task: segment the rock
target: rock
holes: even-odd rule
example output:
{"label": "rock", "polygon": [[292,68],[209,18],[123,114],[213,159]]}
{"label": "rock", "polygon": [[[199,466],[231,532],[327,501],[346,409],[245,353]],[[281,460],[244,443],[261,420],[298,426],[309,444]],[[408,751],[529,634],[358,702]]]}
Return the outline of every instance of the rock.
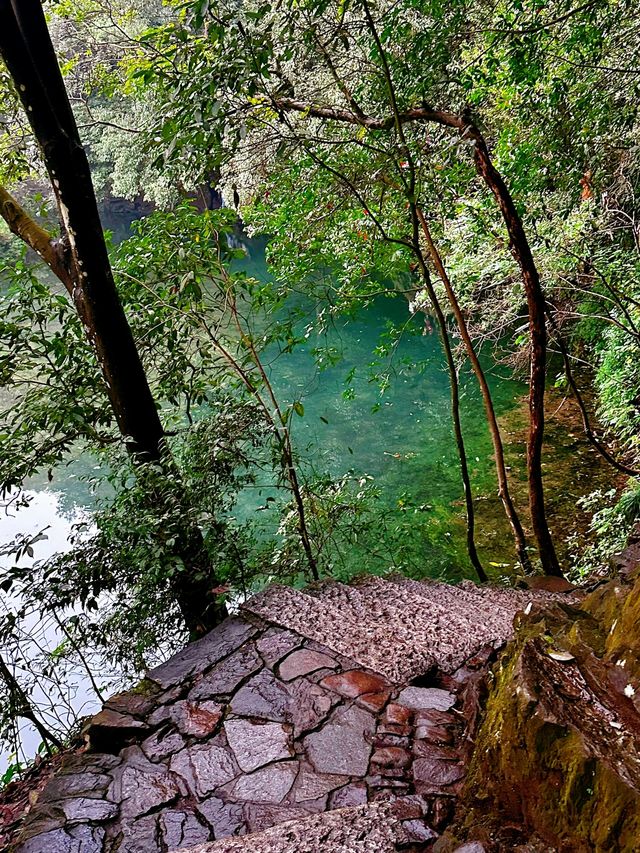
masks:
{"label": "rock", "polygon": [[279,804],[290,791],[298,773],[298,763],[294,761],[286,761],[269,765],[252,773],[240,777],[233,789],[234,799],[261,803]]}
{"label": "rock", "polygon": [[363,694],[374,693],[388,692],[390,686],[387,681],[380,676],[369,673],[363,670],[352,670],[341,674],[331,675],[326,677],[319,683],[324,687],[333,690],[343,696],[350,698],[355,698]]}
{"label": "rock", "polygon": [[332,793],[329,799],[329,805],[331,809],[337,809],[361,805],[367,803],[367,789],[365,783],[350,783]]}
{"label": "rock", "polygon": [[482,843],[478,842],[470,842],[456,848],[455,849],[454,853],[486,853],[486,849]]}
{"label": "rock", "polygon": [[60,804],[65,816],[68,826],[81,823],[86,823],[91,821],[100,822],[106,821],[116,816],[119,810],[118,805],[107,800],[82,797],[63,799]]}
{"label": "rock", "polygon": [[421,725],[416,727],[415,736],[416,740],[424,740],[430,743],[448,745],[454,742],[453,734],[450,728],[436,725]]}
{"label": "rock", "polygon": [[85,826],[76,827],[68,831],[60,829],[35,836],[20,846],[19,853],[102,853],[102,843],[104,836],[104,830],[94,827]]}
{"label": "rock", "polygon": [[438,837],[438,833],[431,829],[423,820],[416,819],[403,821],[402,826],[407,835],[407,840],[415,842],[425,842],[430,841]]}
{"label": "rock", "polygon": [[375,750],[370,762],[387,767],[406,767],[411,761],[411,756],[407,750],[397,747],[384,747]]}
{"label": "rock", "polygon": [[560,577],[544,576],[532,576],[524,579],[524,582],[529,589],[534,590],[556,593],[573,592],[577,587],[565,579]]}
{"label": "rock", "polygon": [[95,751],[117,754],[126,742],[144,735],[149,729],[146,723],[126,714],[106,708],[94,716],[83,729],[83,733],[87,739],[91,749]]}
{"label": "rock", "polygon": [[435,788],[448,785],[457,781],[463,778],[465,772],[463,766],[455,762],[439,760],[435,758],[417,758],[413,764],[413,775],[416,785],[421,784],[421,785]]}
{"label": "rock", "polygon": [[202,842],[213,840],[213,834],[201,824],[193,813],[175,810],[168,810],[161,814],[159,823],[164,844],[163,849],[174,850],[181,848],[191,847]]}
{"label": "rock", "polygon": [[157,684],[148,680],[144,680],[133,690],[120,693],[110,697],[104,705],[104,709],[135,717],[143,718],[157,707],[160,690]]}
{"label": "rock", "polygon": [[405,740],[411,735],[412,731],[411,726],[405,726],[389,724],[382,721],[378,728],[378,735],[392,738],[396,738],[400,741]]}
{"label": "rock", "polygon": [[410,795],[396,800],[393,804],[393,813],[399,820],[407,820],[421,818],[428,814],[429,808],[429,802],[424,798],[418,795]]}
{"label": "rock", "polygon": [[339,701],[335,694],[328,692],[318,685],[301,678],[287,685],[291,698],[288,712],[290,720],[293,724],[295,737],[299,737],[306,731],[317,728],[324,719],[328,716],[332,709]]}
{"label": "rock", "polygon": [[[365,778],[371,788],[396,789],[396,793],[402,794],[407,792],[409,787],[408,782],[403,779],[398,779],[388,776],[376,775],[372,775]],[[377,796],[374,796],[374,799],[381,799]],[[386,793],[384,798],[387,798]]]}
{"label": "rock", "polygon": [[348,777],[337,775],[318,774],[309,767],[305,765],[300,769],[296,783],[293,798],[294,802],[303,802],[309,800],[315,800],[340,787],[345,785],[348,781]]}
{"label": "rock", "polygon": [[306,649],[302,649],[293,652],[286,657],[280,665],[279,670],[280,677],[285,681],[289,681],[294,679],[314,672],[324,668],[335,669],[339,666],[335,659],[326,654]]}
{"label": "rock", "polygon": [[229,744],[241,769],[245,772],[250,772],[266,764],[291,757],[292,751],[289,745],[289,735],[282,725],[275,723],[259,724],[247,720],[233,719],[226,721],[224,727]]}
{"label": "rock", "polygon": [[287,821],[296,820],[309,816],[310,812],[300,807],[288,806],[280,806],[261,804],[249,804],[245,809],[249,831],[253,833]]}
{"label": "rock", "polygon": [[405,726],[410,724],[413,715],[411,709],[395,703],[390,703],[387,707],[385,713],[385,721],[390,724],[394,725]]}
{"label": "rock", "polygon": [[212,829],[216,839],[242,834],[245,826],[242,805],[229,804],[214,796],[198,804],[195,808]]}
{"label": "rock", "polygon": [[39,795],[38,802],[43,803],[54,802],[69,797],[98,798],[103,797],[111,781],[111,777],[105,774],[95,773],[89,771],[70,774],[61,774],[51,778],[44,789]]}
{"label": "rock", "polygon": [[[124,821],[117,836],[118,840],[110,849],[116,850],[120,853],[160,853],[160,847],[158,841],[158,815],[152,814],[137,820]],[[82,847],[78,853],[85,853]],[[102,847],[99,852],[102,853]]]}
{"label": "rock", "polygon": [[204,738],[214,733],[222,717],[223,706],[212,701],[195,702],[187,701],[178,701],[172,708],[172,717],[178,729],[183,735],[199,738]]}
{"label": "rock", "polygon": [[283,629],[275,628],[271,628],[261,637],[257,640],[256,645],[259,652],[267,666],[272,668],[289,653],[302,645],[303,639],[298,635]]}
{"label": "rock", "polygon": [[242,618],[238,617],[227,619],[202,638],[188,645],[180,652],[148,673],[148,678],[167,688],[182,683],[190,676],[204,671],[236,650],[251,637],[255,635],[258,629]]}
{"label": "rock", "polygon": [[457,723],[455,716],[450,712],[426,709],[415,711],[415,722],[416,726],[425,725],[434,725],[450,727],[455,727]]}
{"label": "rock", "polygon": [[247,716],[279,722],[284,722],[290,720],[289,707],[291,697],[284,685],[268,670],[262,670],[259,674],[250,679],[236,694],[231,701],[231,709],[233,713],[242,716]]}
{"label": "rock", "polygon": [[201,798],[209,794],[219,787],[231,781],[239,775],[239,770],[233,759],[231,752],[218,737],[206,743],[193,745],[172,756],[170,762],[170,770],[178,775],[186,782],[189,792]]}
{"label": "rock", "polygon": [[377,713],[382,710],[389,698],[389,693],[385,692],[379,693],[370,693],[364,694],[357,699],[358,704],[367,709],[375,713]]}
{"label": "rock", "polygon": [[400,692],[397,702],[409,709],[420,710],[433,710],[446,711],[454,706],[456,699],[455,695],[439,688],[430,688],[408,687]]}
{"label": "rock", "polygon": [[254,673],[261,669],[262,662],[253,645],[249,645],[244,649],[237,651],[219,664],[197,681],[189,694],[188,699],[192,702],[210,698],[219,695],[227,695],[233,693],[241,683]]}
{"label": "rock", "polygon": [[401,736],[381,731],[379,727],[373,740],[373,744],[376,748],[381,747],[408,747],[410,743],[410,738],[406,736]]}
{"label": "rock", "polygon": [[122,752],[123,763],[113,771],[113,781],[109,789],[108,799],[120,805],[120,814],[124,817],[139,817],[160,806],[172,802],[181,794],[175,779],[164,766],[151,763],[138,746],[132,746]]}
{"label": "rock", "polygon": [[436,759],[440,761],[460,761],[460,750],[453,746],[446,746],[436,745],[425,740],[417,740],[414,744],[413,752],[415,758],[423,758],[423,757]]}
{"label": "rock", "polygon": [[165,729],[155,733],[141,744],[142,751],[151,761],[158,762],[181,750],[185,745],[183,738],[176,733],[172,733],[165,728]]}
{"label": "rock", "polygon": [[304,741],[308,756],[316,771],[320,773],[355,776],[363,776],[367,771],[371,747],[368,739],[372,736],[375,728],[374,718],[366,712],[356,707],[337,709],[322,729],[307,736]]}

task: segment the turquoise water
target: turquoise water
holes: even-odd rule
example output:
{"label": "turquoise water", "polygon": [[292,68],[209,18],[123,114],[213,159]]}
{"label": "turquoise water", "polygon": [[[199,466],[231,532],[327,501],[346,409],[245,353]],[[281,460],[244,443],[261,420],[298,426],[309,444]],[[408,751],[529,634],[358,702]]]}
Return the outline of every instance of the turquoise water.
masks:
{"label": "turquoise water", "polygon": [[[424,315],[411,318],[406,299],[401,294],[378,298],[354,317],[338,318],[325,334],[313,333],[291,353],[277,354],[270,352],[271,379],[283,406],[302,401],[304,416],[293,415],[290,421],[295,447],[309,467],[337,478],[352,470],[355,477],[369,476],[381,492],[380,507],[386,525],[402,525],[395,537],[395,547],[408,546],[397,566],[418,576],[444,576],[451,580],[474,574],[467,557],[465,543],[466,530],[460,469],[451,423],[449,379],[438,335],[434,332],[424,334]],[[507,573],[513,561],[511,542],[497,502],[492,448],[476,379],[464,369],[460,373],[462,421],[470,471],[479,514],[492,529],[479,531],[480,554],[496,574]],[[520,406],[527,387],[485,358],[485,366],[499,417]],[[249,246],[250,257],[242,265],[249,274],[262,279],[267,274],[261,245]],[[391,327],[405,329],[390,358],[378,358],[374,352]],[[327,349],[341,355],[339,363],[323,368],[318,366],[318,352]],[[360,566],[360,571],[385,569],[384,559]],[[368,555],[363,544],[354,557],[356,561]],[[381,388],[380,373],[391,378],[387,387]]]}
{"label": "turquoise water", "polygon": [[[292,438],[307,475],[326,474],[336,478],[352,472],[354,478],[364,478],[381,492],[375,506],[385,530],[390,530],[393,554],[377,547],[378,530],[351,555],[351,571],[399,567],[416,575],[443,576],[452,579],[473,574],[465,553],[465,519],[459,467],[451,426],[449,382],[437,333],[424,334],[424,317],[410,318],[407,301],[400,295],[380,298],[350,318],[338,318],[325,334],[313,333],[290,354],[267,353],[271,379],[283,406],[300,400],[305,415],[291,417]],[[36,500],[31,509],[21,510],[11,522],[0,520],[0,541],[6,542],[17,526],[34,533],[46,527],[57,545],[77,508],[90,508],[93,500],[85,478],[92,473],[93,460],[85,456],[55,470],[50,483],[45,475],[26,484],[32,495],[51,494],[52,500]],[[475,378],[463,371],[460,376],[463,425],[475,496],[496,495],[491,446]],[[524,385],[486,365],[499,416],[518,406],[526,389]],[[480,552],[484,560],[505,566],[512,558],[508,537],[479,533]],[[261,278],[267,277],[263,242],[254,240],[242,265],[249,274]],[[406,328],[391,357],[380,359],[373,353],[390,326]],[[342,355],[338,363],[321,370],[313,350],[327,348]],[[372,374],[384,373],[391,379],[385,391]],[[43,557],[50,552],[51,542],[41,545]],[[486,509],[485,501],[478,501],[479,510]],[[376,551],[377,560],[367,558]]]}

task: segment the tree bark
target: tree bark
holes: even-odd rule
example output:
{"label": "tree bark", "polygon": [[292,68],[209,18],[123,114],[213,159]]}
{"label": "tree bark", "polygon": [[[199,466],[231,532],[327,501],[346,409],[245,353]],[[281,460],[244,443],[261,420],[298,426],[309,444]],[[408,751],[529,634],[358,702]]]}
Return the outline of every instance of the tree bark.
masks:
{"label": "tree bark", "polygon": [[460,418],[459,401],[459,381],[445,317],[432,284],[430,274],[419,246],[415,241],[414,250],[427,292],[437,320],[442,345],[446,358],[450,380],[451,410],[454,433],[458,453],[465,500],[467,523],[467,549],[470,560],[481,582],[486,582],[488,578],[477,553],[475,542],[475,511],[473,503],[473,497],[465,447]]}
{"label": "tree bark", "polygon": [[[47,250],[40,234],[34,246],[68,290],[97,356],[117,423],[130,451],[141,461],[158,460],[161,455],[163,429],[134,340],[115,287],[95,197],[89,165],[70,106],[39,0],[1,0],[0,5],[0,51],[11,75],[40,148],[52,183],[63,228],[63,238]],[[23,222],[15,215],[9,224],[24,240]]]}
{"label": "tree bark", "polygon": [[482,395],[487,420],[494,450],[499,495],[514,537],[516,552],[525,572],[531,573],[532,569],[527,547],[525,534],[509,490],[502,440],[488,383],[471,339],[464,316],[439,252],[434,243],[422,209],[418,206],[416,210],[433,264],[443,284],[471,365],[477,379]]}
{"label": "tree bark", "polygon": [[485,140],[474,125],[468,124],[461,131],[463,137],[472,139],[474,143],[474,160],[478,171],[494,195],[502,214],[510,239],[510,250],[520,269],[528,306],[530,342],[530,380],[529,401],[530,421],[527,451],[527,465],[530,515],[544,574],[563,577],[546,516],[542,470],[542,451],[544,438],[547,335],[545,317],[546,304],[539,276],[520,216],[505,182],[492,163]]}

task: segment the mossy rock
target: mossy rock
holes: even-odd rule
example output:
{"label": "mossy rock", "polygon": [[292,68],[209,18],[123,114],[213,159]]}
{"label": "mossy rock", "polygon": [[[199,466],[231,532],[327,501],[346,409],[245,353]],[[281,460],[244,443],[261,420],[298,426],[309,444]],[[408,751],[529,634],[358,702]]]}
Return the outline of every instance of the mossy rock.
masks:
{"label": "mossy rock", "polygon": [[[612,698],[612,708],[621,708],[621,717],[602,715],[617,728],[604,730],[601,743],[590,715],[597,701],[590,708],[588,700],[591,686],[601,698],[611,686],[607,680],[599,694],[593,678],[612,671],[617,675],[621,658],[629,668],[622,676],[634,678],[640,656],[640,580],[630,585],[612,581],[587,597],[579,609],[558,603],[519,618],[515,638],[494,668],[486,709],[478,735],[463,797],[461,829],[477,833],[480,825],[486,835],[498,840],[498,849],[510,849],[505,839],[514,826],[520,827],[522,841],[536,835],[555,850],[576,853],[629,853],[640,850],[640,799],[635,750],[625,751],[625,744],[638,744],[633,735],[640,716],[624,694]],[[559,648],[572,663],[555,663],[550,654],[547,668],[545,656]],[[564,682],[561,676],[554,696],[554,673],[569,673]],[[584,703],[584,728],[581,724],[580,703]],[[548,668],[551,677],[537,679]],[[561,713],[565,701],[568,714]]]}

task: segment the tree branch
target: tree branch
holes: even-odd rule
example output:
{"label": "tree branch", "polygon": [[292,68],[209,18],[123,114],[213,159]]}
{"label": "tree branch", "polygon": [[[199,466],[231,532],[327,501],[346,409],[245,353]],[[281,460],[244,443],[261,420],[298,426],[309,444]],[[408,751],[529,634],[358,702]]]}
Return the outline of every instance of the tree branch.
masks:
{"label": "tree branch", "polygon": [[71,290],[71,276],[64,259],[61,240],[54,238],[27,213],[18,202],[4,187],[0,186],[0,215],[4,220],[11,231],[40,256],[67,288]]}
{"label": "tree branch", "polygon": [[466,124],[461,116],[441,110],[434,110],[427,107],[422,107],[398,112],[397,117],[393,115],[381,118],[364,114],[361,116],[352,111],[333,107],[324,107],[290,98],[275,98],[272,103],[279,109],[303,113],[307,115],[365,127],[372,130],[390,130],[397,121],[402,124],[414,121],[426,121],[457,129],[463,131]]}

